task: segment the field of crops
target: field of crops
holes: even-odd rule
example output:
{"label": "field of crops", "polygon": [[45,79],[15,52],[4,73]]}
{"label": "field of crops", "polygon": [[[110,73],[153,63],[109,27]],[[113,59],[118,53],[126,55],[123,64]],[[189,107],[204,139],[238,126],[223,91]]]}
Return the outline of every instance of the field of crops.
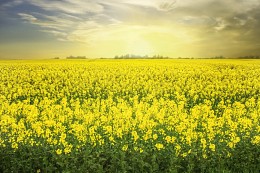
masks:
{"label": "field of crops", "polygon": [[254,60],[81,60],[62,60],[20,61],[0,61],[0,172],[91,172],[228,172],[260,172],[260,61]]}

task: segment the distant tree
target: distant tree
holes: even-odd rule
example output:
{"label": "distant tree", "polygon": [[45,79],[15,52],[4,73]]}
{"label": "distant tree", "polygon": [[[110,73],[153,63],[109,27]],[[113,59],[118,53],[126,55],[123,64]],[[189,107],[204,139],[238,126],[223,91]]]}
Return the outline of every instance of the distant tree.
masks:
{"label": "distant tree", "polygon": [[86,56],[70,56],[65,59],[86,59]]}
{"label": "distant tree", "polygon": [[213,59],[224,59],[225,57],[221,55],[222,56],[217,56],[211,58]]}
{"label": "distant tree", "polygon": [[260,59],[259,55],[253,56],[255,55],[246,55],[248,56],[243,56],[237,57],[240,59]]}
{"label": "distant tree", "polygon": [[123,55],[119,56],[117,55],[113,58],[118,59],[166,59],[170,58],[168,56],[164,57],[164,56],[157,54],[159,55],[147,56],[149,55],[140,56],[142,55],[129,54],[125,54],[127,55]]}

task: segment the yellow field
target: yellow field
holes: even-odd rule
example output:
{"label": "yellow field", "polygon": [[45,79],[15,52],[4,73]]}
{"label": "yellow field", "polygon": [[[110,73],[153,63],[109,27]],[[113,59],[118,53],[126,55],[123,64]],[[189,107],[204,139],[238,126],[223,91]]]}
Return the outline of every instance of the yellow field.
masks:
{"label": "yellow field", "polygon": [[[223,170],[230,171],[245,170],[258,171],[260,160],[260,97],[260,61],[254,60],[81,60],[44,60],[40,61],[0,61],[0,154],[0,163],[8,166],[0,166],[0,171],[20,170],[26,172],[24,165],[33,160],[35,164],[27,166],[30,171],[61,171],[76,170],[84,172],[98,171],[111,172],[181,172],[213,170]],[[95,164],[99,164],[94,168],[90,167]],[[17,158],[12,161],[11,157]]]}

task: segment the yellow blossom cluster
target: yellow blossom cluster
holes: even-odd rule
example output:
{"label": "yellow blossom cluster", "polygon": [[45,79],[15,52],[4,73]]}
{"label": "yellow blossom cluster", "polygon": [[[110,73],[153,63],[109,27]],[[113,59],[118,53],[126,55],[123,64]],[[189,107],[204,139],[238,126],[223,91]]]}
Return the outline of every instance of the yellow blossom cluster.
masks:
{"label": "yellow blossom cluster", "polygon": [[205,158],[215,153],[230,155],[237,145],[260,146],[260,61],[198,60],[87,60],[83,61],[61,60],[60,61],[0,61],[0,148],[6,148],[10,147],[15,151],[24,146],[41,147],[46,147],[58,155],[67,155],[87,147],[97,148],[104,146],[116,147],[125,152],[142,152],[152,151],[161,152],[166,150],[173,151],[176,157],[186,157],[193,154]]}

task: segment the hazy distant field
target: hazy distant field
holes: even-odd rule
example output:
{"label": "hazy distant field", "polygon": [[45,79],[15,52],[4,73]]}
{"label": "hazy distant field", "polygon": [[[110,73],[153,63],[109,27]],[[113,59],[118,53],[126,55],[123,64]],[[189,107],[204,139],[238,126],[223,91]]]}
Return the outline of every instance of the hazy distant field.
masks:
{"label": "hazy distant field", "polygon": [[0,172],[146,172],[260,172],[260,61],[256,60],[81,60],[52,60],[32,61],[14,60],[12,61],[0,61]]}

